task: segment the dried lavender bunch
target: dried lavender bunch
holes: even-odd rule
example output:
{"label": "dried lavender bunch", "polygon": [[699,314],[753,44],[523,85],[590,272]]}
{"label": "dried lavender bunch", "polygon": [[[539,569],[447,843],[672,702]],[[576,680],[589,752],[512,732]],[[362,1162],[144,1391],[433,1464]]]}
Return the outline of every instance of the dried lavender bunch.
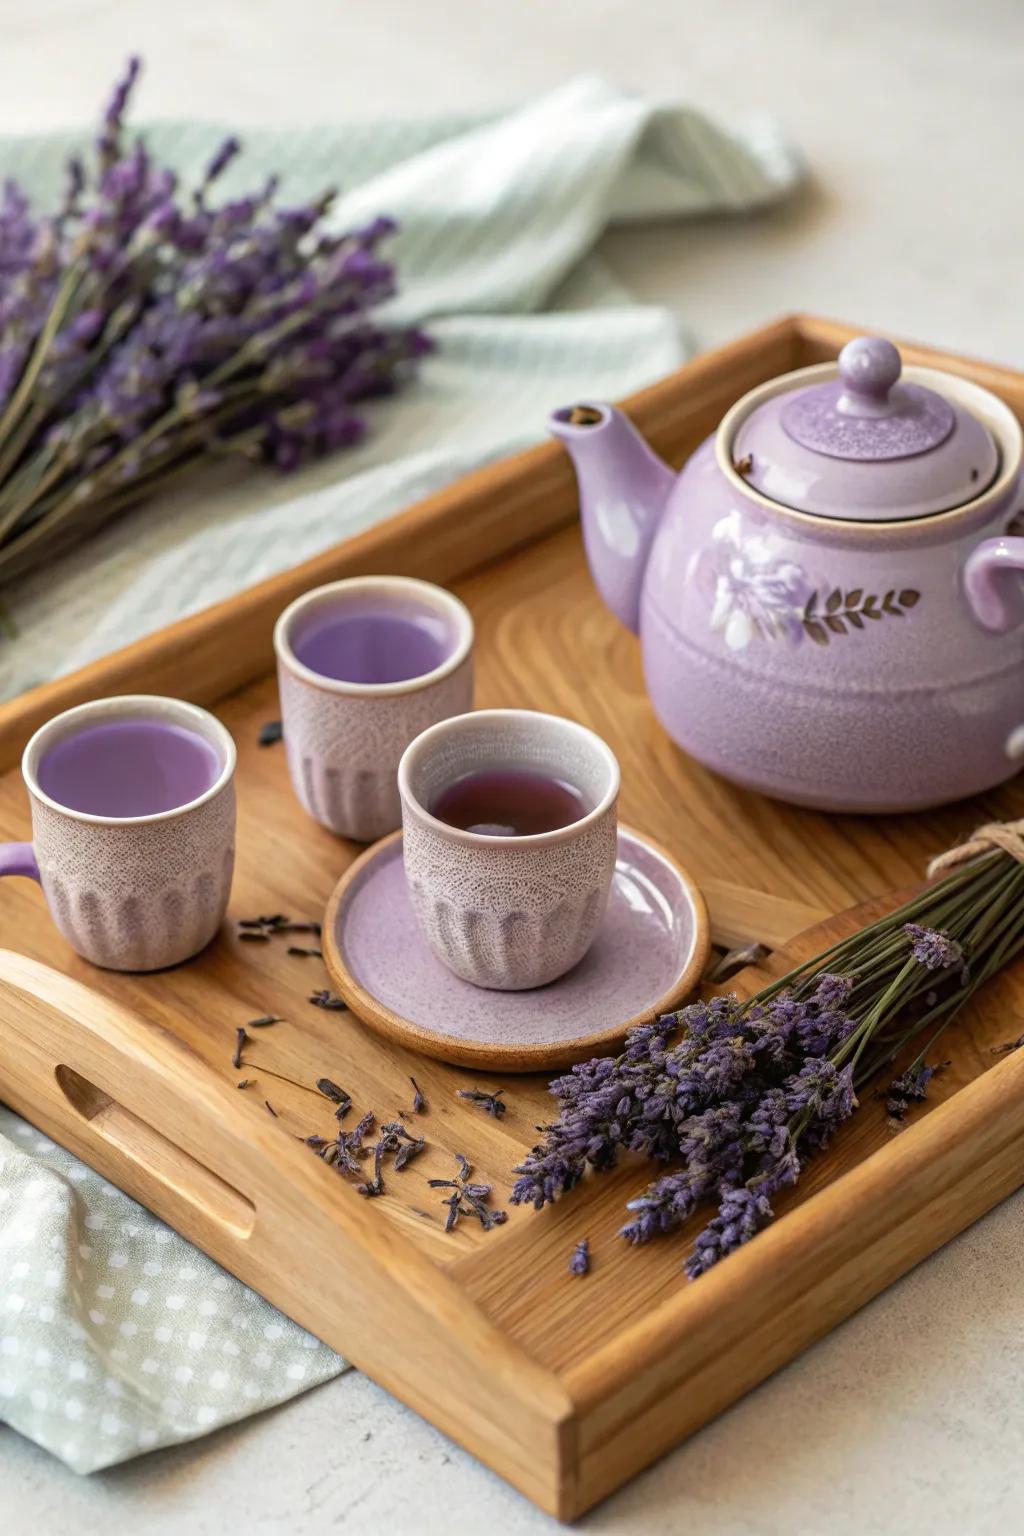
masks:
{"label": "dried lavender bunch", "polygon": [[276,177],[244,196],[217,200],[217,181],[241,150],[234,137],[223,142],[198,185],[185,189],[171,171],[154,163],[142,139],[127,140],[123,123],[141,64],[133,58],[106,107],[92,157],[69,161],[64,197],[55,212],[37,213],[16,180],[7,180],[0,195],[0,569],[26,569],[52,535],[92,526],[208,454],[234,452],[290,470],[316,455],[360,441],[367,425],[356,403],[394,391],[430,345],[421,331],[388,327],[375,319],[375,309],[395,291],[394,270],[377,251],[394,227],[386,217],[342,234],[326,224],[332,193],[297,207],[279,202]]}
{"label": "dried lavender bunch", "polygon": [[797,1181],[807,1160],[822,1148],[857,1107],[856,1091],[914,1039],[925,1043],[887,1091],[890,1116],[901,1120],[912,1103],[922,1100],[937,1068],[925,1062],[935,1043],[979,985],[1024,950],[1024,865],[999,850],[961,867],[888,916],[840,942],[747,1000],[726,994],[695,1003],[630,1032],[622,1055],[586,1061],[550,1085],[561,1112],[519,1168],[511,1200],[541,1207],[573,1188],[588,1168],[601,1173],[615,1166],[624,1150],[674,1166],[628,1205],[631,1216],[621,1232],[633,1244],[675,1230],[708,1205],[719,1206],[685,1263],[688,1276],[697,1277],[772,1221],[774,1196]]}

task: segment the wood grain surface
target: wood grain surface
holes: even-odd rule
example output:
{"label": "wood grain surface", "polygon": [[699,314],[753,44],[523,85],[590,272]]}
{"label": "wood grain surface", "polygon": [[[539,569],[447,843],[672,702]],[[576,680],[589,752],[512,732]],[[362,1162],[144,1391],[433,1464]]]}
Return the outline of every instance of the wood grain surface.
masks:
{"label": "wood grain surface", "polygon": [[[909,818],[842,818],[779,805],[726,784],[684,757],[655,722],[643,689],[637,644],[599,606],[584,565],[571,480],[559,449],[545,447],[496,467],[308,565],[0,711],[0,753],[12,765],[29,731],[54,710],[109,691],[169,691],[212,704],[239,744],[239,838],[231,920],[208,951],[184,967],[147,977],[98,972],[70,953],[49,922],[38,886],[9,879],[0,886],[0,982],[0,1094],[488,1462],[542,1506],[564,1517],[579,1513],[794,1354],[1006,1194],[1024,1179],[1024,1058],[992,1052],[1023,1031],[1024,975],[1019,967],[989,987],[947,1037],[952,1066],[937,1079],[930,1104],[896,1137],[871,1093],[827,1155],[811,1167],[774,1227],[692,1287],[680,1275],[689,1234],[632,1251],[617,1236],[625,1201],[648,1181],[649,1169],[625,1165],[542,1213],[514,1209],[506,1225],[489,1233],[465,1222],[446,1235],[440,1196],[425,1179],[450,1176],[461,1152],[503,1204],[517,1162],[553,1109],[543,1077],[486,1076],[426,1059],[307,999],[328,981],[320,958],[287,954],[288,938],[240,942],[236,919],[273,911],[314,920],[358,851],[309,821],[291,796],[282,747],[258,747],[259,725],[280,713],[268,663],[271,619],[296,590],[351,570],[396,569],[448,581],[472,610],[478,633],[478,705],[527,705],[580,719],[605,737],[621,759],[623,821],[654,837],[695,876],[707,895],[715,938],[725,947],[760,938],[775,950],[811,923],[917,883],[927,858],[984,820],[1024,815],[1020,782],[978,800]],[[834,352],[851,332],[821,321],[786,321],[695,363],[627,404],[658,444],[679,462],[733,399],[760,378]],[[331,1133],[332,1105],[313,1086],[323,1074],[345,1086],[359,1113],[402,1118],[428,1139],[427,1151],[367,1202],[300,1143],[304,1135]],[[743,979],[749,988],[866,917],[863,911],[820,927]],[[16,768],[0,776],[0,839],[28,837],[28,805]],[[1023,380],[917,350],[909,355],[981,376],[1022,411]],[[496,1121],[455,1097],[461,1086],[504,1087],[509,1111]],[[284,1021],[250,1033],[238,1072],[230,1065],[238,1026],[267,1013]],[[569,1252],[587,1234],[594,1267],[584,1281],[568,1276]],[[427,1101],[425,1114],[411,1116],[413,1075]]]}

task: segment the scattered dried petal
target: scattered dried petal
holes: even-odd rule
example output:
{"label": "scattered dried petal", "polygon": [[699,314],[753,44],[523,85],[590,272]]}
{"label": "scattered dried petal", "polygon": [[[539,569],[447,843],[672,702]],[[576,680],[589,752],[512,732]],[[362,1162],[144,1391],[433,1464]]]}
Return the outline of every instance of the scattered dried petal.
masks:
{"label": "scattered dried petal", "polygon": [[346,1111],[351,1107],[352,1101],[351,1097],[346,1091],[331,1080],[325,1077],[320,1077],[316,1083],[316,1087],[319,1092],[338,1106],[341,1110]]}
{"label": "scattered dried petal", "polygon": [[495,1118],[501,1118],[507,1110],[507,1106],[503,1101],[504,1090],[500,1089],[489,1092],[473,1089],[456,1090],[457,1096],[476,1105]]}
{"label": "scattered dried petal", "polygon": [[585,1237],[575,1245],[568,1266],[570,1274],[577,1276],[582,1276],[588,1273],[590,1268],[590,1256],[589,1239]]}
{"label": "scattered dried petal", "polygon": [[349,1007],[343,999],[326,989],[321,989],[310,994],[309,1001],[313,1006],[330,1011],[346,1011]]}
{"label": "scattered dried petal", "polygon": [[469,1182],[473,1167],[463,1155],[457,1153],[458,1174],[454,1180],[431,1179],[427,1181],[429,1187],[450,1189],[453,1193],[441,1203],[449,1210],[444,1227],[446,1232],[452,1231],[462,1216],[475,1216],[485,1231],[504,1223],[507,1219],[507,1211],[491,1209],[488,1202],[492,1186]]}

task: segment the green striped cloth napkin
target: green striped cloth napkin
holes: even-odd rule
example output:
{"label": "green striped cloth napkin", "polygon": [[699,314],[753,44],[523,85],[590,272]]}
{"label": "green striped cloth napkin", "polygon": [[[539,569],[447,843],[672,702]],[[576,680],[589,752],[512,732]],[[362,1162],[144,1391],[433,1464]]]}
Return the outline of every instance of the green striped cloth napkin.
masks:
{"label": "green striped cloth napkin", "polygon": [[[217,468],[162,497],[158,511],[146,506],[3,595],[20,634],[12,644],[0,640],[0,699],[60,674],[267,577],[386,517],[485,461],[541,438],[547,409],[583,393],[613,399],[677,367],[686,351],[676,318],[663,308],[633,304],[592,249],[609,224],[751,209],[783,196],[797,180],[797,165],[770,122],[731,133],[686,108],[656,108],[595,78],[582,78],[500,117],[366,123],[341,127],[247,132],[244,151],[225,177],[225,193],[246,191],[276,169],[296,199],[334,185],[346,189],[332,215],[341,229],[386,211],[402,225],[393,247],[402,291],[394,306],[396,317],[426,323],[440,345],[417,386],[375,408],[368,442],[292,478]],[[54,197],[72,135],[0,139],[0,172],[13,171],[40,197]],[[217,125],[156,123],[144,131],[160,157],[194,180],[224,134]],[[737,223],[737,239],[752,237]]]}

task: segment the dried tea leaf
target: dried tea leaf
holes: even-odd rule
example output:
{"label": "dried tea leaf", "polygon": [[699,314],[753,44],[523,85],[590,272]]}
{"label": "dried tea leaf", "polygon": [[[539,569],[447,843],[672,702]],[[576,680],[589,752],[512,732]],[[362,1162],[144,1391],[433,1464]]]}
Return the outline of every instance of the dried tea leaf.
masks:
{"label": "dried tea leaf", "polygon": [[342,1088],[331,1080],[325,1077],[317,1079],[316,1086],[319,1092],[336,1104],[346,1103],[350,1105],[352,1101],[350,1095]]}
{"label": "dried tea leaf", "polygon": [[492,1092],[486,1092],[475,1089],[456,1090],[457,1096],[476,1105],[495,1118],[501,1118],[507,1110],[507,1105],[502,1101],[505,1090],[499,1089]]}
{"label": "dried tea leaf", "polygon": [[346,1011],[349,1007],[344,1000],[326,989],[321,989],[309,995],[309,1002],[314,1006],[330,1011]]}

